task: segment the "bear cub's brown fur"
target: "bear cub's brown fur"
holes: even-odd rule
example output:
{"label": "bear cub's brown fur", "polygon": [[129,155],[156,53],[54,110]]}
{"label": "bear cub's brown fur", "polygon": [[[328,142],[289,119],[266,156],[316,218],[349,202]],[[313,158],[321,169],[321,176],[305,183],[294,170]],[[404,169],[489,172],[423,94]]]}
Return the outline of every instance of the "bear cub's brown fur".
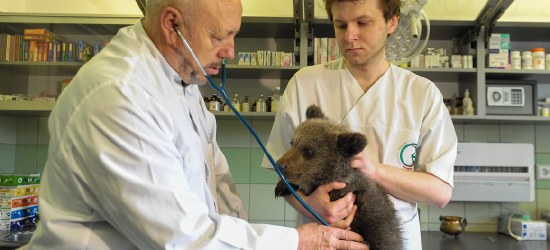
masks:
{"label": "bear cub's brown fur", "polygon": [[[319,185],[336,181],[348,183],[345,188],[331,191],[330,196],[332,201],[339,199],[349,192],[353,192],[356,196],[355,204],[359,206],[351,226],[351,230],[361,234],[372,250],[394,250],[403,249],[403,238],[399,219],[396,211],[386,192],[378,185],[357,169],[351,167],[351,161],[354,155],[362,151],[366,146],[367,142],[365,136],[359,133],[353,132],[346,126],[329,120],[324,114],[319,107],[312,105],[306,111],[306,120],[298,126],[294,134],[291,147],[277,162],[288,181],[294,185],[292,186],[309,196]],[[288,195],[291,193],[280,180],[275,189],[275,197]]]}

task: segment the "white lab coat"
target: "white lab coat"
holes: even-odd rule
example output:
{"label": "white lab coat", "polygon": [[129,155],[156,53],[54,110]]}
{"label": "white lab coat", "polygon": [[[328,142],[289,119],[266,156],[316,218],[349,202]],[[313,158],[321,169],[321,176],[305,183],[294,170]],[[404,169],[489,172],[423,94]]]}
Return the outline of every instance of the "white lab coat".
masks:
{"label": "white lab coat", "polygon": [[226,160],[216,142],[216,125],[214,116],[206,110],[197,86],[182,87],[181,79],[165,60],[148,37],[140,23],[121,29],[101,53],[83,66],[60,97],[49,119],[50,143],[47,162],[42,177],[39,204],[41,220],[32,240],[26,248],[35,249],[273,249],[293,249],[297,247],[298,236],[295,229],[266,225],[247,224],[242,203],[235,190]]}
{"label": "white lab coat", "polygon": [[[352,129],[367,135],[367,145],[364,151],[369,159],[411,171],[421,171],[431,173],[449,184],[453,187],[453,167],[456,156],[457,139],[450,116],[443,102],[441,93],[433,82],[393,65],[386,71],[366,93],[362,89],[346,67],[343,58],[326,64],[303,68],[294,75],[285,90],[267,145],[269,151],[275,160],[281,157],[288,148],[295,129],[304,120],[307,107],[314,104],[320,107],[329,119],[349,124]],[[411,222],[413,226],[405,225],[403,230],[415,230],[415,232],[406,232],[404,236],[418,235],[416,242],[410,244],[420,246],[420,230],[418,222],[416,203],[404,201],[389,195],[404,224]],[[305,217],[299,215],[298,225],[308,221]],[[265,156],[262,167],[272,168]]]}

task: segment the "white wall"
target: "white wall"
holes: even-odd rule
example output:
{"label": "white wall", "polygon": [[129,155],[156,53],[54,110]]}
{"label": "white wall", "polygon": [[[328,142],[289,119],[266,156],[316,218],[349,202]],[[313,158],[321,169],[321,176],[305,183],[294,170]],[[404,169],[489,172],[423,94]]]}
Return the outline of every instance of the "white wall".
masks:
{"label": "white wall", "polygon": [[[0,11],[5,12],[23,12],[46,13],[96,14],[111,14],[134,15],[141,15],[141,12],[137,6],[135,0],[0,0]],[[241,0],[243,5],[243,16],[264,16],[287,17],[293,17],[293,0]]]}

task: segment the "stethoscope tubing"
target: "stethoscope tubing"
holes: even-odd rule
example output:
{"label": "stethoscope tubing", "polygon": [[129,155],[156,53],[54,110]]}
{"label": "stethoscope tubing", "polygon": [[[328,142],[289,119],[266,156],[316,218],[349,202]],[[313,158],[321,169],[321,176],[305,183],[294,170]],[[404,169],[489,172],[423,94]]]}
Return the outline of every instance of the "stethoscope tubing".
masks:
{"label": "stethoscope tubing", "polygon": [[271,155],[267,150],[265,146],[255,131],[242,116],[238,110],[234,107],[228,97],[225,89],[226,81],[226,62],[224,58],[221,68],[221,84],[218,86],[214,81],[211,76],[208,75],[192,49],[186,40],[178,29],[174,26],[174,30],[179,36],[183,42],[187,50],[189,51],[195,62],[199,67],[203,74],[206,78],[212,88],[216,90],[220,93],[222,97],[233,112],[254,138],[266,156],[281,180],[288,189],[292,194],[300,203],[303,207],[307,210],[318,220],[325,226],[329,226],[329,224],[310,207],[297,193],[287,180],[282,172],[280,168],[273,159]]}

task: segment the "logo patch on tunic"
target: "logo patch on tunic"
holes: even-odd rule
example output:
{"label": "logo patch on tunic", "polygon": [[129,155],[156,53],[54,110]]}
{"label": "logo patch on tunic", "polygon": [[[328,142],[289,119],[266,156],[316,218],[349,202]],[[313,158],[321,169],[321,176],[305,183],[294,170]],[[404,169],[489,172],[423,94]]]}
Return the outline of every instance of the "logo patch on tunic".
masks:
{"label": "logo patch on tunic", "polygon": [[401,148],[399,152],[398,159],[403,168],[407,170],[413,170],[416,160],[416,152],[418,145],[415,143],[405,143]]}

